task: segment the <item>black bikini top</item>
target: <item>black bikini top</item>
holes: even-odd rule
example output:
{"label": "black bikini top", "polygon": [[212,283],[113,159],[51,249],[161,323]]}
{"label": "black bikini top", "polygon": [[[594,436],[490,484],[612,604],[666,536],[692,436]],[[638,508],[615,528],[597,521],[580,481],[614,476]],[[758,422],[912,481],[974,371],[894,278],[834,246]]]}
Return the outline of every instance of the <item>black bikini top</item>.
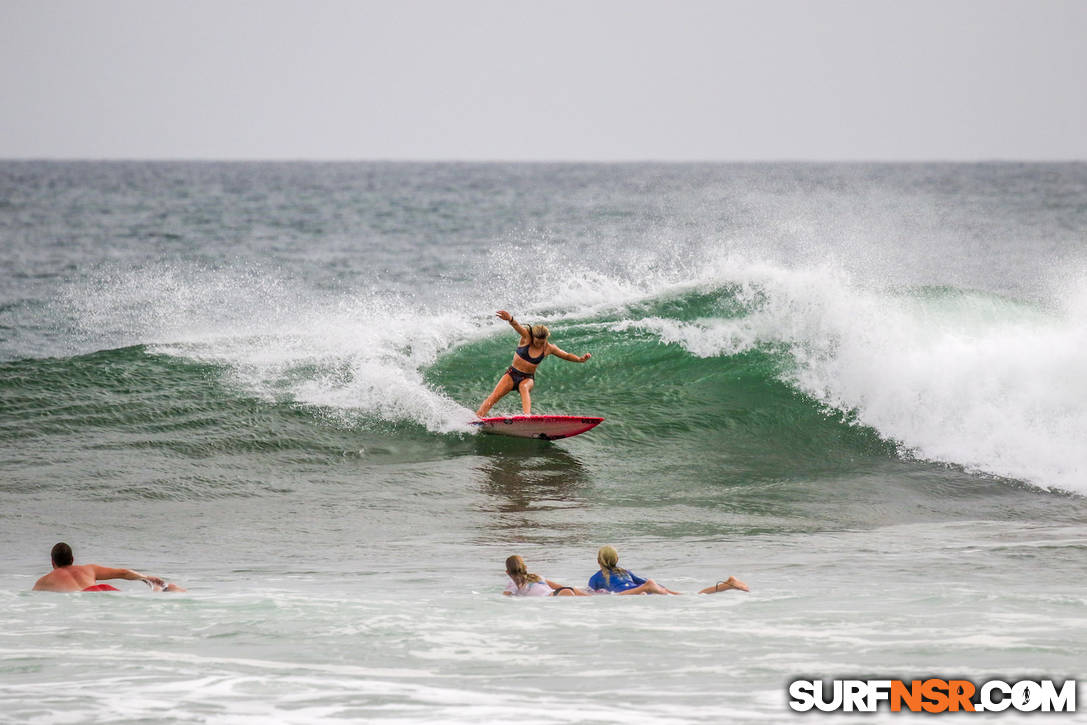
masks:
{"label": "black bikini top", "polygon": [[527,345],[517,347],[516,350],[517,355],[530,364],[537,365],[543,360],[546,354],[546,348],[542,354],[538,357],[531,357],[529,354],[529,345]]}

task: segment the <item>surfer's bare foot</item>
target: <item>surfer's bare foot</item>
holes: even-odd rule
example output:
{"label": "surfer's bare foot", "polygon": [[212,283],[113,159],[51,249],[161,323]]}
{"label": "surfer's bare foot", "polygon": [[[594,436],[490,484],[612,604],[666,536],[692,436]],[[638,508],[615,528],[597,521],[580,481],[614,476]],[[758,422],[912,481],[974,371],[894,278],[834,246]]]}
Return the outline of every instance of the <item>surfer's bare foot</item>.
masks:
{"label": "surfer's bare foot", "polygon": [[735,589],[747,592],[749,591],[749,587],[744,583],[733,576],[730,576],[726,581],[718,582],[715,586],[716,591],[724,591],[730,589]]}
{"label": "surfer's bare foot", "polygon": [[698,592],[701,594],[712,594],[727,591],[733,589],[748,592],[749,588],[745,583],[737,579],[732,575],[726,580],[717,582],[713,587],[708,587]]}

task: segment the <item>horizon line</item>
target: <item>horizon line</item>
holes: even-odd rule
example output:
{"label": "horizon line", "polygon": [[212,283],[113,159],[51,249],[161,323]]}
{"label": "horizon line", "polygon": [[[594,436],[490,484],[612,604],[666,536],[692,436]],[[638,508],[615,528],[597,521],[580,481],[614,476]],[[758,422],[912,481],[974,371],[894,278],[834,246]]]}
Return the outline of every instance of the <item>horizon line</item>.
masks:
{"label": "horizon line", "polygon": [[164,156],[158,157],[114,156],[0,156],[0,162],[91,163],[329,163],[448,164],[484,165],[489,164],[621,165],[744,164],[974,164],[1073,164],[1087,162],[1087,158],[1005,157],[951,158],[859,158],[853,159],[812,157],[744,158],[671,159],[667,158],[624,159],[560,158],[555,159],[471,158],[441,157],[437,158],[355,157],[336,158],[332,157],[200,157]]}

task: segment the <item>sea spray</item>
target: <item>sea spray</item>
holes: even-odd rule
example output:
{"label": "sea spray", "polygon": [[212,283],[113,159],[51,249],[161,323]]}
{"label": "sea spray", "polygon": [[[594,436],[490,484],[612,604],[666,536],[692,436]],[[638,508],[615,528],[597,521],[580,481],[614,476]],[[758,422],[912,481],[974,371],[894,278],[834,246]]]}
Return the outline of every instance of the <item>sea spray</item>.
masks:
{"label": "sea spray", "polygon": [[643,329],[700,357],[733,356],[755,348],[786,350],[790,360],[780,377],[827,407],[849,414],[855,422],[871,427],[915,457],[955,464],[980,472],[1078,492],[1086,492],[1087,450],[1081,444],[1087,434],[1087,383],[1080,373],[1087,368],[1087,335],[1082,321],[1063,312],[987,294],[938,289],[878,290],[858,286],[837,269],[791,270],[757,263],[746,268],[732,264],[720,283],[746,310],[746,314],[733,318],[706,318],[690,321],[652,317],[618,323],[614,330]]}
{"label": "sea spray", "polygon": [[351,425],[364,420],[411,421],[437,432],[463,430],[472,412],[425,384],[421,372],[443,351],[479,334],[480,322],[454,312],[434,313],[393,295],[349,294],[316,295],[302,291],[291,279],[256,268],[206,268],[198,266],[161,265],[128,272],[97,283],[101,293],[68,295],[69,305],[77,311],[82,329],[98,341],[118,345],[137,340],[147,343],[149,351],[222,366],[225,379],[252,395],[319,409],[326,416]]}
{"label": "sea spray", "polygon": [[[514,311],[588,331],[607,321],[612,335],[641,329],[698,357],[731,357],[755,349],[785,354],[777,376],[801,393],[898,444],[905,455],[961,466],[969,470],[1072,491],[1085,491],[1087,411],[1075,401],[1087,400],[1087,389],[1078,372],[1087,369],[1087,333],[1073,312],[1081,288],[1072,286],[1061,307],[1019,301],[987,293],[941,288],[878,288],[830,264],[795,269],[737,254],[709,255],[695,277],[685,277],[672,267],[636,279],[625,269],[612,274],[581,268],[538,250],[547,260],[555,281],[549,288],[529,286]],[[439,359],[477,341],[509,334],[489,309],[477,309],[466,299],[443,310],[389,293],[305,292],[289,278],[260,269],[162,265],[127,272],[99,282],[94,294],[68,295],[84,330],[93,330],[99,344],[149,343],[149,350],[221,366],[224,379],[255,396],[314,409],[342,426],[413,423],[435,432],[463,431],[483,388],[458,399],[427,381],[427,372]],[[516,258],[523,250],[506,247],[491,254]],[[487,359],[497,380],[505,359]],[[526,279],[542,285],[539,272]],[[647,308],[665,313],[643,316]]]}

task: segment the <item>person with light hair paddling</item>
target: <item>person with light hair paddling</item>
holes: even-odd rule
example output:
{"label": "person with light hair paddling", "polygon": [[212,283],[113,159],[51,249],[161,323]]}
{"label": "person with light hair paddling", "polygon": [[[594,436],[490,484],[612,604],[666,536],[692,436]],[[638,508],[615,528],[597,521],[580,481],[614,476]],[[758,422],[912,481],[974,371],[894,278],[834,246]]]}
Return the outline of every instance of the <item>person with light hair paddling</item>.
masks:
{"label": "person with light hair paddling", "polygon": [[546,356],[550,355],[572,362],[584,363],[592,357],[589,353],[579,356],[567,352],[549,342],[549,329],[544,325],[520,325],[507,310],[499,310],[495,315],[508,322],[521,337],[510,366],[497,383],[493,391],[480,406],[476,413],[479,418],[485,417],[487,413],[500,399],[513,390],[518,390],[521,398],[524,415],[531,415],[531,394],[534,384],[534,374],[538,366]]}
{"label": "person with light hair paddling", "polygon": [[537,574],[528,572],[527,567],[522,557],[514,554],[506,559],[506,572],[510,582],[502,594],[508,596],[587,596],[591,593],[577,588],[561,585],[546,579]]}
{"label": "person with light hair paddling", "polygon": [[[682,593],[671,590],[650,579],[643,579],[618,566],[618,554],[613,546],[605,546],[599,549],[597,559],[600,569],[589,579],[588,588],[595,592],[609,592],[622,595],[646,594],[678,595]],[[698,594],[713,594],[734,589],[747,592],[750,588],[741,581],[730,575],[727,580],[719,581],[714,585],[700,590]]]}

